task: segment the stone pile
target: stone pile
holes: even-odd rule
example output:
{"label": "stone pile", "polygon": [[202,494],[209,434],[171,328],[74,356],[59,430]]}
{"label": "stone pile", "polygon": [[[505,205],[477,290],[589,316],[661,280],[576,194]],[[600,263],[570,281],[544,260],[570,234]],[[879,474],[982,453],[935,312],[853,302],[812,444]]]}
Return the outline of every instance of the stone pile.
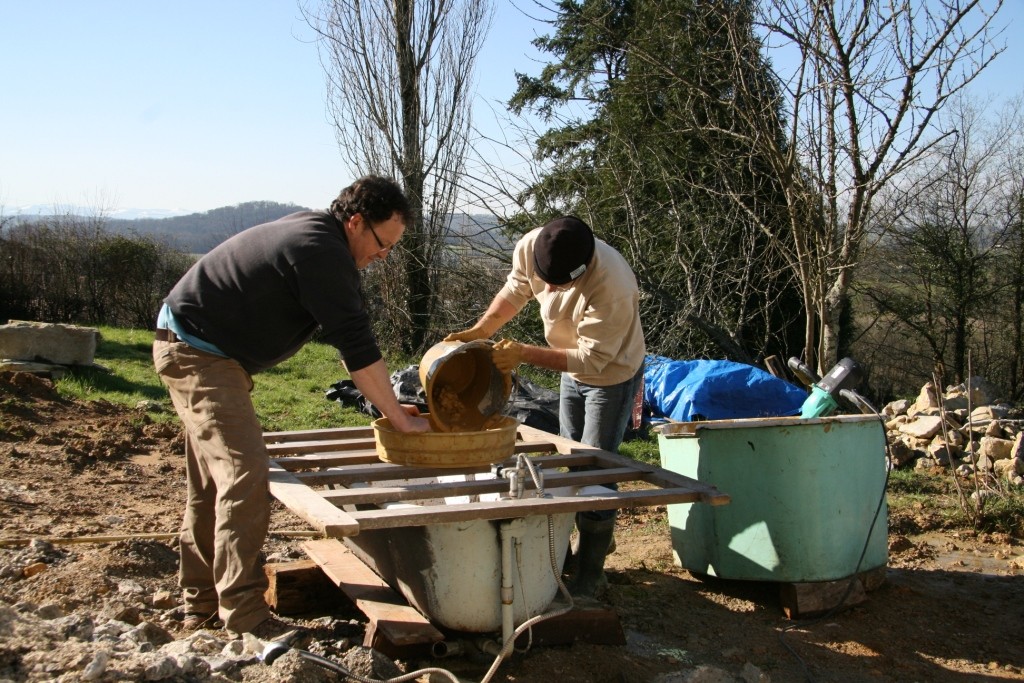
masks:
{"label": "stone pile", "polygon": [[[201,630],[177,639],[170,631],[153,621],[126,622],[81,609],[69,614],[56,604],[38,606],[24,602],[9,606],[0,604],[0,681],[190,681],[194,683],[227,683],[241,680],[267,682],[301,681],[305,683],[317,683],[338,680],[338,675],[291,650],[270,663],[262,662],[268,645],[247,633],[240,639],[228,639],[223,632]],[[336,657],[336,663],[351,673],[373,679],[392,678],[405,672],[377,651],[353,645]]]}
{"label": "stone pile", "polygon": [[955,470],[961,476],[985,475],[1017,485],[1024,483],[1024,424],[1020,411],[1005,403],[991,398],[992,391],[981,378],[974,377],[969,383],[946,388],[941,394],[932,382],[926,383],[915,401],[903,399],[889,403],[882,410],[893,469],[911,466],[920,469],[942,468]]}
{"label": "stone pile", "polygon": [[[109,590],[95,592],[95,600],[84,605],[75,593],[53,594],[52,600],[38,603],[28,600],[0,602],[0,683],[25,681],[188,681],[192,683],[226,683],[243,680],[251,683],[316,682],[338,681],[338,674],[292,651],[270,662],[263,660],[268,645],[249,634],[233,639],[224,629],[181,632],[182,609],[170,591],[153,587],[153,582],[109,575]],[[403,675],[403,668],[380,653],[357,644],[364,631],[359,621],[326,616],[301,623],[310,636],[303,648],[365,678],[383,679]],[[21,582],[38,581],[54,573],[57,586],[80,580],[89,570],[80,556],[66,548],[38,539],[21,548],[0,548],[0,584],[10,596]]]}

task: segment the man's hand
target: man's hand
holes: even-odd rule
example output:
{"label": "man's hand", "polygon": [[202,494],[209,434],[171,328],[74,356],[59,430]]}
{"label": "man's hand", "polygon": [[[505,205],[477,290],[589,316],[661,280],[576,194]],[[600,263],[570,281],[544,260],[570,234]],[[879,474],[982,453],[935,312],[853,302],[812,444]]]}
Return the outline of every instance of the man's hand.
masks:
{"label": "man's hand", "polygon": [[427,432],[432,430],[429,421],[425,418],[409,414],[404,408],[403,411],[391,419],[391,423],[399,432]]}
{"label": "man's hand", "polygon": [[487,339],[489,336],[480,328],[474,327],[468,329],[452,333],[446,336],[443,341],[448,342],[461,342],[466,343],[482,339]]}
{"label": "man's hand", "polygon": [[524,345],[511,340],[502,339],[493,346],[492,353],[492,360],[495,366],[502,372],[510,372],[523,362]]}

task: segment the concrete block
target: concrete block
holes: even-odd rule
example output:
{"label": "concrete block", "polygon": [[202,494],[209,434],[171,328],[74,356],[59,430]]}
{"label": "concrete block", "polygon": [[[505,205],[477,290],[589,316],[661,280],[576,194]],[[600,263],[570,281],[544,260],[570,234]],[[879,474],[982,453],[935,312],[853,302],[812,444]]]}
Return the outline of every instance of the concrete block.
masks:
{"label": "concrete block", "polygon": [[0,326],[0,359],[20,361],[43,362],[64,365],[92,365],[96,349],[100,336],[99,331],[93,328],[62,324],[24,321],[11,321],[7,324]]}

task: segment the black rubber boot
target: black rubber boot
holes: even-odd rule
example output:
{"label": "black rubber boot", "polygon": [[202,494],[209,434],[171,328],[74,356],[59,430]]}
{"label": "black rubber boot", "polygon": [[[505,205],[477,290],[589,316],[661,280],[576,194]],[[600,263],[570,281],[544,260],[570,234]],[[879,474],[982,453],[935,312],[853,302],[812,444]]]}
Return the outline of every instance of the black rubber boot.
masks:
{"label": "black rubber boot", "polygon": [[[563,566],[563,575],[572,576],[576,574],[578,570],[579,534],[578,532],[571,537]],[[605,556],[612,554],[616,548],[616,542],[613,535],[608,549]]]}
{"label": "black rubber boot", "polygon": [[578,569],[577,573],[568,587],[570,592],[574,597],[585,598],[599,598],[607,588],[608,582],[604,572],[604,561],[612,544],[615,520],[615,516],[601,520],[593,520],[577,514],[577,524],[579,531],[579,543],[577,555]]}

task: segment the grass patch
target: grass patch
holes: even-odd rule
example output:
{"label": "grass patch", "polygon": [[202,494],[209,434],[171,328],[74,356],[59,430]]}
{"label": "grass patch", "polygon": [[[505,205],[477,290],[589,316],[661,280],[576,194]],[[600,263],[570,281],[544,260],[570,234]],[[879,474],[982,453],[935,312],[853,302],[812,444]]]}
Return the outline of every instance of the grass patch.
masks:
{"label": "grass patch", "polygon": [[970,496],[975,490],[974,480],[958,478],[962,498],[949,471],[936,472],[909,469],[891,471],[887,492],[890,514],[890,530],[900,533],[915,533],[936,529],[971,529],[979,532],[1004,533],[1020,538],[1024,536],[1024,489],[1009,484],[1004,480],[999,486],[992,482],[986,488],[993,492],[984,499],[984,504],[978,509]]}
{"label": "grass patch", "polygon": [[101,337],[95,355],[95,367],[73,367],[55,384],[59,394],[67,398],[90,401],[104,400],[117,404],[133,406],[144,400],[155,401],[166,401],[169,408],[170,403],[166,392],[153,368],[151,351],[153,339],[152,331],[98,327]]}
{"label": "grass patch", "polygon": [[[364,426],[369,424],[370,416],[325,398],[325,393],[332,384],[348,377],[334,348],[320,343],[313,342],[306,345],[294,356],[278,366],[254,376],[253,402],[258,416],[266,431],[286,431],[345,426]],[[162,407],[162,411],[151,411],[153,420],[177,420],[170,399],[153,366],[152,350],[153,335],[151,331],[99,326],[101,337],[95,356],[96,368],[73,368],[54,384],[63,397],[86,401],[107,401],[115,404],[134,407],[142,401],[153,401]]]}
{"label": "grass patch", "polygon": [[326,399],[324,394],[331,385],[349,376],[341,364],[336,348],[313,342],[304,346],[296,355],[279,365],[254,376],[253,400],[259,420],[267,431],[284,431],[345,426],[365,426],[371,422],[370,416]]}
{"label": "grass patch", "polygon": [[618,450],[621,454],[643,463],[657,465],[661,465],[659,447],[657,435],[649,430],[646,434],[623,442]]}
{"label": "grass patch", "polygon": [[1024,487],[1011,486],[1005,491],[1001,492],[994,497],[987,499],[983,509],[979,531],[1005,533],[1018,538],[1024,538]]}

